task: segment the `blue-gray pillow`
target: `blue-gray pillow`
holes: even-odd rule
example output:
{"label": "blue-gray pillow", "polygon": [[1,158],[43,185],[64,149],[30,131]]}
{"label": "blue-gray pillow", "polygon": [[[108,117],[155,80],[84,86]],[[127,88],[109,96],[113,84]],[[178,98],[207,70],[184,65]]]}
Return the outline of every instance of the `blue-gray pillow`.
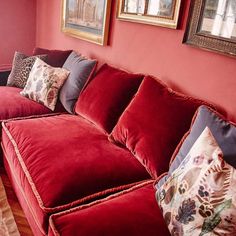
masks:
{"label": "blue-gray pillow", "polygon": [[158,182],[156,186],[158,188],[163,185],[170,174],[177,168],[188,153],[192,147],[195,142],[206,127],[208,127],[216,140],[223,153],[224,159],[227,163],[236,168],[236,126],[232,123],[224,119],[221,115],[216,112],[205,106],[200,106],[195,117],[195,119],[190,129],[189,133],[181,145],[177,154],[170,166],[168,174],[161,178]]}
{"label": "blue-gray pillow", "polygon": [[71,72],[68,78],[62,88],[60,92],[60,96],[59,97],[61,102],[64,107],[69,113],[73,113],[74,111],[74,107],[77,100],[83,87],[87,80],[92,74],[96,68],[97,62],[96,60],[87,59],[85,58],[73,51],[69,56],[65,62],[63,66],[63,68],[64,68]]}

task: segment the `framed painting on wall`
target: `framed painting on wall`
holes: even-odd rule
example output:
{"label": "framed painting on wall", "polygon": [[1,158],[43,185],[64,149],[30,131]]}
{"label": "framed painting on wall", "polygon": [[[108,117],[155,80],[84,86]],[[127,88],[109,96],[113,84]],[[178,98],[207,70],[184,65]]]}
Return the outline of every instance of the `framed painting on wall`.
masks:
{"label": "framed painting on wall", "polygon": [[204,49],[221,53],[227,55],[236,56],[236,0],[192,0],[190,10],[188,22],[186,30],[183,41],[183,43]]}
{"label": "framed painting on wall", "polygon": [[181,0],[118,0],[117,11],[117,17],[122,20],[131,21],[141,23],[154,25],[171,28],[177,28],[178,21],[181,2]]}
{"label": "framed painting on wall", "polygon": [[75,37],[91,42],[102,45],[107,45],[108,36],[109,24],[111,5],[111,0],[62,0],[62,13],[61,26],[62,32],[68,35]]}

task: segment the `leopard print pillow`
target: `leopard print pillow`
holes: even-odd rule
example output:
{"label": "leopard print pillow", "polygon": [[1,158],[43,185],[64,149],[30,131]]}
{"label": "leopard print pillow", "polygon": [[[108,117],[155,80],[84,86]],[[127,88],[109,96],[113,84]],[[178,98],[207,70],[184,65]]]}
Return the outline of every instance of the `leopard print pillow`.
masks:
{"label": "leopard print pillow", "polygon": [[8,86],[12,86],[20,88],[24,88],[25,86],[31,70],[34,64],[37,57],[44,61],[46,61],[47,57],[47,55],[29,56],[24,55],[24,54],[19,52],[15,52],[12,69],[10,74],[8,78],[7,84]]}

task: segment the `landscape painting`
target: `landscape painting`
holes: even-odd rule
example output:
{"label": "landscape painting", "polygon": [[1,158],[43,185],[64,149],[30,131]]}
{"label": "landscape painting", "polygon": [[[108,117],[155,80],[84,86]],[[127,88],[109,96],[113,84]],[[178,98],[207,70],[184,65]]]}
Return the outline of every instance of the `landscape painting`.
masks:
{"label": "landscape painting", "polygon": [[69,35],[77,37],[88,41],[93,42],[104,45],[107,43],[108,29],[110,10],[110,1],[104,0],[63,0],[62,15],[62,31]]}

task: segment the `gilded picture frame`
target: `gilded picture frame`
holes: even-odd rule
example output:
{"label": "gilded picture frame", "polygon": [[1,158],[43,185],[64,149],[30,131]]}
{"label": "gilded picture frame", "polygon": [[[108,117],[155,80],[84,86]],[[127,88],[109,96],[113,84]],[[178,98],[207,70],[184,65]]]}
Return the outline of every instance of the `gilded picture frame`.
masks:
{"label": "gilded picture frame", "polygon": [[215,0],[192,0],[191,2],[187,25],[185,33],[183,40],[183,43],[189,45],[206,50],[211,51],[230,56],[236,56],[236,0],[219,1]]}
{"label": "gilded picture frame", "polygon": [[101,45],[107,45],[108,39],[109,24],[110,18],[111,4],[111,0],[62,0],[61,26],[61,30],[67,35]]}
{"label": "gilded picture frame", "polygon": [[117,18],[121,20],[153,25],[159,26],[176,29],[178,25],[178,21],[181,3],[181,0],[158,0],[160,1],[154,0],[117,0]]}

